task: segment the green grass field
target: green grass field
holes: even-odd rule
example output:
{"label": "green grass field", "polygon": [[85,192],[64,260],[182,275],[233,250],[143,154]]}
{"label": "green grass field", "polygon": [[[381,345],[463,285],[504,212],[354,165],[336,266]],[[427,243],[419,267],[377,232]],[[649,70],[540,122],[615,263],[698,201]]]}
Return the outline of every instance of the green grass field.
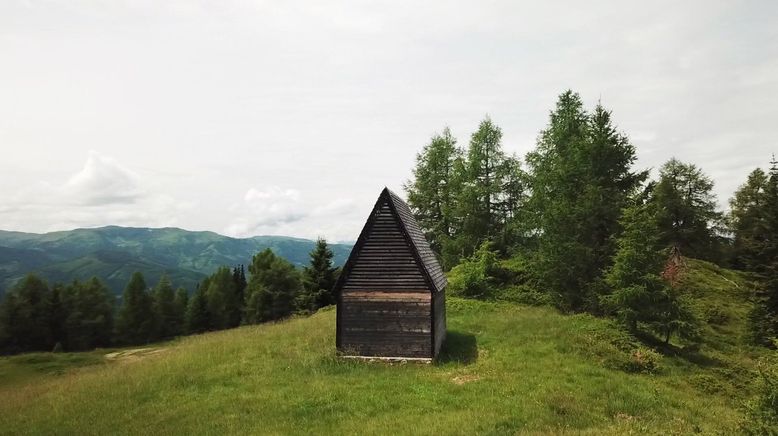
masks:
{"label": "green grass field", "polygon": [[338,360],[334,348],[335,311],[328,308],[308,317],[184,338],[146,350],[103,357],[113,349],[77,354],[31,354],[0,359],[0,432],[7,434],[303,434],[341,433],[352,434],[646,434],[733,434],[741,417],[741,404],[751,396],[756,360],[764,351],[744,345],[742,337],[750,285],[742,276],[705,263],[692,261],[698,311],[716,321],[705,326],[707,340],[695,351],[667,348],[653,372],[631,372],[626,369],[635,362],[634,351],[642,346],[608,320],[585,315],[563,315],[550,308],[448,299],[449,339],[440,361],[434,364],[389,364]]}

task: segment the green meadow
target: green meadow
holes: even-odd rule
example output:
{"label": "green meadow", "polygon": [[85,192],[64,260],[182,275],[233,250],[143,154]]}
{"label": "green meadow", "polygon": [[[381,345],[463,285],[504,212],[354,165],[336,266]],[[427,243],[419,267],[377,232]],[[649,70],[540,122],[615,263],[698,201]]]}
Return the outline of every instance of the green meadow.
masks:
{"label": "green meadow", "polygon": [[765,351],[748,346],[743,338],[752,285],[744,276],[703,262],[691,261],[696,309],[704,320],[704,342],[698,347],[648,345],[623,332],[613,321],[586,315],[565,315],[552,308],[448,298],[448,339],[440,359],[434,364],[361,362],[338,359],[334,349],[335,310],[328,307],[311,316],[182,338],[139,349],[101,350],[85,353],[39,353],[0,358],[0,432],[7,434],[429,434],[736,434],[744,403],[752,396],[757,360]]}

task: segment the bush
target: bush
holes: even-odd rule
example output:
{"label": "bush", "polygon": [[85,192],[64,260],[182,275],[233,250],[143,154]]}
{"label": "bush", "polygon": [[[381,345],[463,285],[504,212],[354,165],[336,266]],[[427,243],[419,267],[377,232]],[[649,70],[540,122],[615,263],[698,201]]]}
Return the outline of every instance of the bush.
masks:
{"label": "bush", "polygon": [[516,285],[508,287],[500,292],[496,297],[499,300],[535,306],[551,305],[553,302],[550,295],[527,285]]}
{"label": "bush", "polygon": [[729,320],[729,314],[720,307],[716,306],[706,308],[705,313],[705,319],[708,324],[715,325],[725,325]]}
{"label": "bush", "polygon": [[778,434],[778,356],[774,352],[772,357],[761,360],[758,367],[759,373],[757,380],[757,396],[746,404],[745,416],[740,425],[741,430],[746,434],[753,435],[774,435]]}
{"label": "bush", "polygon": [[480,246],[478,250],[470,257],[464,260],[450,271],[448,278],[449,282],[448,288],[452,295],[456,295],[465,297],[483,299],[492,297],[494,288],[498,281],[495,279],[495,274],[498,269],[498,263],[496,253],[490,250],[489,242],[486,242]]}
{"label": "bush", "polygon": [[644,347],[638,347],[631,353],[630,358],[626,364],[624,369],[633,373],[652,373],[659,369],[661,359],[661,355],[652,349]]}

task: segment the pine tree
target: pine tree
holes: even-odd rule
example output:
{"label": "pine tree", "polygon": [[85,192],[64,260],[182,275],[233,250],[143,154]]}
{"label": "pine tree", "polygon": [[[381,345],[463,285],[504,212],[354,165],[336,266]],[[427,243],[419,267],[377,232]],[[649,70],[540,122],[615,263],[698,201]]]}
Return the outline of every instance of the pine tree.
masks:
{"label": "pine tree", "polygon": [[129,344],[142,344],[150,342],[156,339],[156,322],[152,305],[152,296],[148,293],[145,281],[141,272],[135,272],[132,276],[125,289],[123,295],[123,304],[118,314],[117,325],[117,336],[121,342]]}
{"label": "pine tree", "polygon": [[310,265],[304,268],[302,276],[303,287],[305,291],[302,295],[302,301],[298,304],[302,310],[315,310],[321,307],[327,306],[335,303],[335,299],[332,293],[336,278],[335,274],[337,269],[333,265],[333,259],[334,255],[332,251],[328,246],[326,240],[318,237],[315,248],[310,252]]}
{"label": "pine tree", "polygon": [[157,331],[156,336],[159,338],[168,338],[176,335],[177,325],[177,318],[175,303],[174,301],[175,297],[173,287],[167,275],[168,274],[164,274],[160,277],[159,281],[153,290],[153,307],[157,323]]}

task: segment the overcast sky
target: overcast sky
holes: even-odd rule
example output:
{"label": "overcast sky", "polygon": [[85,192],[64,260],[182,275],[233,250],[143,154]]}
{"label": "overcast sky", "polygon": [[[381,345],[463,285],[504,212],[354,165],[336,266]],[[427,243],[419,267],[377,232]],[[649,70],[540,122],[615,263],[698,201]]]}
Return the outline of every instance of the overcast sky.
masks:
{"label": "overcast sky", "polygon": [[504,149],[522,156],[532,149],[558,94],[569,88],[579,92],[589,108],[600,99],[637,148],[639,168],[657,167],[672,156],[696,163],[715,180],[721,207],[752,168],[764,166],[778,147],[778,1],[566,2],[522,5],[518,2],[390,1],[383,2],[211,1],[1,1],[0,10],[0,229],[39,232],[106,225],[173,226],[240,236],[275,234],[353,241],[383,186],[401,192],[417,153],[433,134],[448,125],[463,146],[487,113],[504,131]]}

